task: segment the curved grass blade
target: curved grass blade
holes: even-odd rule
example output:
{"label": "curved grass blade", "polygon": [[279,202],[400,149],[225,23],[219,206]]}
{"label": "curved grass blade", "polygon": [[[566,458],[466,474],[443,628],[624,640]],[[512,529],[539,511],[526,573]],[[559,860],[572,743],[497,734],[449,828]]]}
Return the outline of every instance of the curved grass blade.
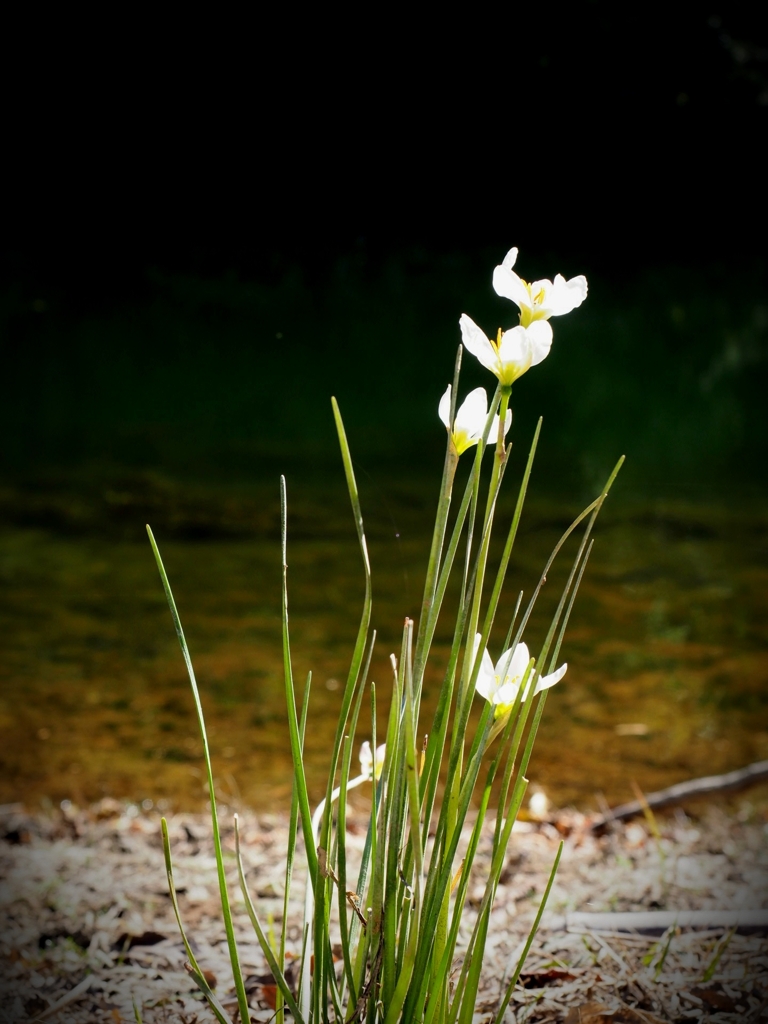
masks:
{"label": "curved grass blade", "polygon": [[220,897],[230,959],[241,1018],[244,1022],[248,1020],[248,1002],[239,961],[239,956],[234,931],[228,894],[216,805],[215,791],[211,760],[203,712],[193,666],[168,578],[156,543],[151,528],[147,525],[147,531],[168,602],[172,618],[187,669],[192,691],[201,735],[208,782],[214,846],[219,886]]}
{"label": "curved grass blade", "polygon": [[234,817],[237,866],[239,881],[247,912],[255,931],[266,960],[285,1001],[296,1021],[300,1024],[304,1019],[300,1013],[292,992],[275,955],[267,935],[264,930],[250,896],[244,872],[240,847],[239,822],[238,815]]}
{"label": "curved grass blade", "polygon": [[308,885],[314,886],[317,873],[317,855],[312,826],[312,817],[310,809],[303,758],[303,748],[297,711],[290,649],[287,584],[287,498],[285,476],[280,477],[281,509],[282,585],[282,637],[285,687],[291,749],[294,771],[295,788],[302,825],[309,871]]}
{"label": "curved grass blade", "polygon": [[[449,429],[437,511],[428,561],[422,603],[415,645],[414,676],[416,692],[420,693],[423,670],[434,627],[430,631],[429,624],[431,619],[436,617],[433,613],[447,522],[451,501],[453,483],[459,459],[458,454]],[[451,396],[449,423],[454,424],[458,393],[458,386],[463,350],[461,343],[457,350]],[[439,612],[440,598],[437,602]]]}
{"label": "curved grass blade", "polygon": [[510,526],[488,606],[482,632],[490,635],[490,625],[494,620],[501,592],[516,538],[540,435],[543,420],[540,416],[537,424],[520,487],[513,517]]}
{"label": "curved grass blade", "polygon": [[[278,964],[281,972],[285,970],[285,953],[286,949],[290,892],[293,875],[293,866],[298,828],[299,806],[298,784],[294,775],[289,821],[283,905],[283,918],[281,928]],[[303,749],[312,679],[312,674],[310,670],[305,685],[301,714],[299,722],[299,738],[303,754]],[[276,995],[276,1024],[284,1024],[284,1010],[282,994],[279,990]]]}
{"label": "curved grass blade", "polygon": [[[206,982],[202,971],[197,962],[186,935],[183,925],[177,899],[173,871],[167,820],[163,817],[161,821],[162,838],[169,892],[173,908],[183,943],[189,963],[189,972],[203,992],[220,1024],[232,1024],[231,1019]],[[135,1002],[133,1009],[137,1012]]]}
{"label": "curved grass blade", "polygon": [[[351,455],[337,400],[332,398],[332,407],[353,514],[364,567],[365,589],[362,614],[342,699],[329,768],[327,789],[317,848],[328,851],[330,847],[330,832],[334,784],[353,699],[360,677],[369,635],[372,601],[371,571],[358,490]],[[315,955],[315,976],[312,983],[312,1013],[318,1021],[323,1013],[327,1014],[327,1006],[318,1002],[318,993],[325,988],[324,980],[327,976],[324,950],[326,945],[329,889],[319,870],[317,854],[315,852],[310,862],[315,867],[309,871],[315,882],[314,921],[310,923],[312,930],[312,951]],[[302,987],[302,1007],[306,997]]]}
{"label": "curved grass blade", "polygon": [[[346,827],[347,793],[351,765],[353,744],[363,698],[376,635],[373,631],[362,679],[351,715],[348,734],[343,751],[340,790],[337,806],[337,860],[339,921],[342,951],[346,981],[352,994],[351,998],[356,1002],[358,993],[355,992],[350,937],[347,914]],[[375,789],[375,764],[373,785]],[[373,752],[375,761],[375,746]]]}
{"label": "curved grass blade", "polygon": [[558,868],[564,845],[561,839],[557,854],[538,911],[513,975],[510,981],[495,1018],[493,1024],[502,1024],[503,1018],[536,934],[552,888]]}
{"label": "curved grass blade", "polygon": [[320,846],[327,842],[330,818],[330,797],[333,787],[350,709],[360,675],[367,644],[371,617],[372,599],[371,569],[358,490],[353,468],[351,455],[340,411],[336,399],[332,398],[332,406],[350,500],[352,507],[364,569],[365,585],[363,609],[342,701],[332,754],[327,791],[326,811],[321,830]]}

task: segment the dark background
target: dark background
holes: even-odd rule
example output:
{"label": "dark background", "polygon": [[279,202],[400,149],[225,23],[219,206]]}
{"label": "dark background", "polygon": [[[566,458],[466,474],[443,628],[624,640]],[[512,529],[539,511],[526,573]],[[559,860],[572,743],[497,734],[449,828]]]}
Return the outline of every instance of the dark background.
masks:
{"label": "dark background", "polygon": [[[189,794],[188,768],[198,760],[186,680],[142,527],[150,522],[164,553],[205,690],[206,714],[245,787],[285,783],[280,606],[278,473],[288,477],[292,628],[296,678],[316,672],[314,763],[323,774],[331,726],[359,608],[360,569],[330,408],[330,395],[338,396],[354,455],[373,562],[381,680],[404,612],[415,613],[445,441],[436,406],[452,373],[462,311],[490,332],[516,322],[516,307],[492,293],[491,270],[515,244],[524,278],[587,275],[590,294],[581,308],[555,320],[551,355],[515,384],[512,463],[499,514],[506,517],[538,415],[545,421],[512,577],[526,591],[571,513],[592,500],[620,453],[628,457],[600,524],[602,533],[569,630],[569,680],[540,738],[539,778],[555,787],[566,741],[570,769],[559,799],[591,799],[597,761],[608,798],[629,798],[631,777],[647,789],[768,756],[764,724],[767,345],[765,144],[768,107],[768,35],[761,20],[738,4],[699,10],[587,2],[568,7],[332,11],[293,8],[164,16],[116,10],[102,16],[29,12],[29,24],[6,34],[3,202],[0,206],[0,618],[5,623],[0,706],[7,799],[172,793]],[[460,391],[496,382],[468,355]],[[648,725],[647,740],[615,732],[623,722]]]}
{"label": "dark background", "polygon": [[[69,511],[32,513],[29,493],[67,488],[95,494],[116,481],[135,491],[163,479],[216,481],[228,487],[286,470],[320,471],[337,458],[328,397],[338,395],[357,457],[375,471],[435,465],[444,441],[435,406],[452,372],[460,312],[468,312],[490,332],[514,324],[517,310],[490,290],[491,270],[512,244],[520,247],[518,268],[523,277],[587,274],[591,290],[585,306],[553,324],[556,338],[549,359],[515,386],[516,441],[526,442],[539,412],[546,417],[540,464],[549,487],[589,492],[621,451],[629,456],[623,487],[644,496],[667,490],[707,497],[760,487],[766,435],[765,143],[768,106],[768,41],[762,21],[739,5],[689,12],[650,6],[628,10],[598,0],[565,9],[474,9],[418,25],[405,13],[369,10],[358,25],[323,9],[286,21],[151,23],[100,24],[93,45],[74,23],[18,33],[19,61],[7,95],[6,185],[2,230],[0,450],[6,519],[73,525]],[[494,382],[467,358],[464,387]]]}

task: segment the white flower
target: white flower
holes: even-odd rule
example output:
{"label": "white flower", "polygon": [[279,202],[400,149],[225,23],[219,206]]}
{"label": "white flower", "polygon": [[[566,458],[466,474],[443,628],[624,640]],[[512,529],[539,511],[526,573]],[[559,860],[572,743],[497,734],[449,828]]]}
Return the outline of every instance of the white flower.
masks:
{"label": "white flower", "polygon": [[[486,648],[484,649],[476,684],[476,692],[491,703],[496,706],[495,717],[499,717],[513,705],[519,692],[522,680],[530,661],[529,649],[525,643],[520,643],[513,649],[509,649],[502,654],[495,667]],[[548,676],[538,676],[533,693],[535,695],[559,682],[567,672],[567,662]],[[522,700],[528,699],[532,680],[537,674],[532,667]],[[473,652],[473,662],[476,657],[482,635],[476,634]]]}
{"label": "white flower", "polygon": [[541,362],[549,352],[552,340],[552,329],[545,320],[537,320],[527,327],[519,325],[505,332],[499,331],[497,341],[491,341],[480,327],[464,313],[460,319],[460,324],[463,344],[483,365],[494,373],[502,385],[510,385],[532,366]]}
{"label": "white flower", "polygon": [[583,274],[566,281],[559,273],[553,281],[539,280],[530,284],[518,276],[512,269],[516,261],[518,249],[513,247],[507,254],[502,263],[494,269],[493,286],[498,295],[513,300],[520,308],[520,324],[525,328],[538,321],[547,320],[552,316],[566,314],[581,304],[587,296],[587,281]]}
{"label": "white flower", "polygon": [[550,317],[567,313],[581,304],[587,296],[587,280],[582,274],[567,281],[559,274],[554,281],[540,280],[530,284],[518,276],[512,269],[516,261],[518,250],[513,247],[493,273],[493,286],[498,294],[515,302],[520,307],[520,324],[505,332],[499,331],[496,341],[491,341],[485,334],[465,313],[460,320],[463,344],[480,362],[494,373],[502,384],[509,386],[532,366],[538,364],[548,355],[552,341],[552,329],[548,322]]}
{"label": "white flower", "polygon": [[[487,394],[484,388],[478,387],[469,393],[457,411],[451,435],[458,454],[462,454],[466,450],[477,443],[482,438],[488,414]],[[450,431],[451,427],[449,420],[451,403],[452,386],[449,384],[440,401],[438,411],[440,419]],[[487,442],[488,446],[494,446],[498,440],[499,424],[499,416],[496,415],[491,426]],[[507,410],[504,429],[504,436],[508,432],[512,419],[511,410]]]}
{"label": "white flower", "polygon": [[371,779],[374,775],[374,770],[376,781],[380,778],[384,763],[386,751],[386,744],[379,745],[376,749],[375,760],[375,767],[370,744],[367,740],[362,743],[360,750],[359,757],[362,773],[366,778]]}

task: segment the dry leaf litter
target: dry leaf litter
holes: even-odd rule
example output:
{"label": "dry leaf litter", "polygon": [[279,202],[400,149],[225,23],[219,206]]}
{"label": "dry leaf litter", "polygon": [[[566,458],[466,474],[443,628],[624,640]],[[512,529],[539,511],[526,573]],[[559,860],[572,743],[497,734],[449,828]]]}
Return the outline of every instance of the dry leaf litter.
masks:
{"label": "dry leaf litter", "polygon": [[[492,1020],[539,903],[561,837],[566,841],[561,864],[546,914],[504,1018],[510,1024],[549,1022],[757,1021],[768,1019],[768,942],[765,937],[720,930],[670,931],[660,936],[567,931],[563,916],[568,911],[703,910],[768,907],[768,829],[761,817],[747,821],[711,807],[697,821],[680,812],[659,823],[660,836],[639,821],[612,825],[603,836],[590,833],[586,817],[567,811],[547,821],[516,824],[491,921],[475,1024]],[[133,1021],[134,1000],[146,1024],[211,1022],[215,1020],[184,968],[186,959],[167,892],[158,814],[108,799],[84,811],[68,804],[47,815],[28,815],[19,804],[0,809],[0,1024],[34,1021],[109,1024]],[[184,923],[201,967],[235,1021],[237,1012],[221,915],[209,821],[204,815],[176,814],[168,817],[176,880]],[[241,814],[241,836],[248,883],[263,920],[280,929],[286,824],[282,818]],[[242,965],[254,1021],[271,1020],[274,989],[241,900],[237,880],[230,812],[220,813]],[[460,945],[467,942],[482,893],[489,838],[477,858],[467,911],[462,917]],[[289,941],[298,954],[304,876],[296,870],[289,915]],[[364,824],[350,823],[347,846],[352,868],[364,845]]]}

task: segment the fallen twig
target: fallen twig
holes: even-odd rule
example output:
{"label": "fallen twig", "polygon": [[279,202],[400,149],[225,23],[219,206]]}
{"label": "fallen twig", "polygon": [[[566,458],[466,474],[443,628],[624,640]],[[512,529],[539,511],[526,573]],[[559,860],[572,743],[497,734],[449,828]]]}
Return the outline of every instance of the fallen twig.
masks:
{"label": "fallen twig", "polygon": [[75,1001],[87,992],[96,978],[92,975],[87,975],[81,982],[50,1006],[38,1015],[35,1020],[40,1021],[66,1006]]}
{"label": "fallen twig", "polygon": [[646,808],[656,809],[680,802],[690,797],[699,796],[714,792],[721,792],[738,789],[768,778],[768,760],[750,764],[744,768],[720,775],[707,776],[680,783],[654,793],[647,794],[644,800],[635,800],[609,810],[591,822],[589,828],[594,831],[604,827],[612,821],[623,820],[644,812]]}
{"label": "fallen twig", "polygon": [[572,912],[562,915],[544,915],[541,928],[551,930],[564,930],[572,932],[626,932],[644,934],[663,934],[668,928],[723,929],[734,929],[741,934],[768,932],[768,910],[745,910],[720,910],[615,912],[606,913]]}

